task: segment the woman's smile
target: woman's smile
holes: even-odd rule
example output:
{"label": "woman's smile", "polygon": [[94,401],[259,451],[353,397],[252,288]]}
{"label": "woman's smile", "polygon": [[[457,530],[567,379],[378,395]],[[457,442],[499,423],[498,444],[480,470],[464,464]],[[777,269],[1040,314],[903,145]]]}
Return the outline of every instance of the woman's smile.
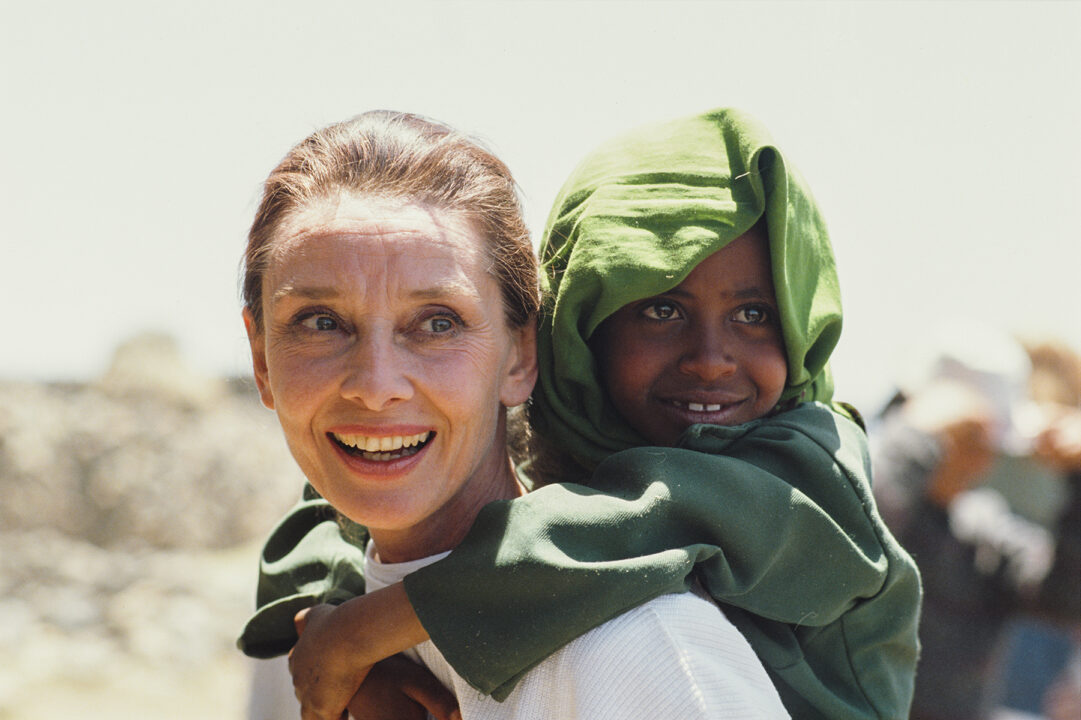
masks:
{"label": "woman's smile", "polygon": [[363,457],[368,460],[383,462],[413,455],[424,448],[433,434],[430,430],[421,433],[406,435],[372,435],[332,432],[327,435],[350,455]]}

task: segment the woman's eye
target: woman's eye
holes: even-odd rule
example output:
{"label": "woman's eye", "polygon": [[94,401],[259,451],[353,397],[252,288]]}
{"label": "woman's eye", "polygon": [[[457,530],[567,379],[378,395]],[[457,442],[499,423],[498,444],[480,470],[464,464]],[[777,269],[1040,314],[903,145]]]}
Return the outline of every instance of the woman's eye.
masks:
{"label": "woman's eye", "polygon": [[443,334],[452,332],[458,327],[459,323],[455,318],[444,315],[434,315],[423,320],[422,327],[428,332],[434,334]]}
{"label": "woman's eye", "polygon": [[453,324],[448,318],[434,318],[429,321],[430,328],[433,332],[440,333],[447,332],[453,329]]}
{"label": "woman's eye", "polygon": [[736,313],[735,317],[735,321],[741,323],[754,325],[758,325],[768,323],[771,318],[771,309],[761,306],[752,306],[739,309]]}
{"label": "woman's eye", "polygon": [[308,329],[322,332],[333,331],[339,329],[339,324],[333,317],[323,314],[312,314],[301,320],[301,324]]}
{"label": "woman's eye", "polygon": [[674,304],[667,302],[657,302],[643,308],[642,313],[645,317],[654,320],[670,320],[682,317],[679,310]]}

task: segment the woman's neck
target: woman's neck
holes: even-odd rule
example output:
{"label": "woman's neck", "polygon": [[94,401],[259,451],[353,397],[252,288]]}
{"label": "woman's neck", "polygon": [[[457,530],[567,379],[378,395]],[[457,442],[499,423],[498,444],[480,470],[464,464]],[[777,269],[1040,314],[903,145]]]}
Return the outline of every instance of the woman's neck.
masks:
{"label": "woman's neck", "polygon": [[464,539],[481,509],[490,502],[515,498],[525,494],[526,490],[517,477],[509,457],[504,456],[497,469],[490,472],[480,473],[467,483],[462,490],[438,510],[413,527],[398,529],[368,528],[380,562],[393,563],[410,561],[453,549]]}

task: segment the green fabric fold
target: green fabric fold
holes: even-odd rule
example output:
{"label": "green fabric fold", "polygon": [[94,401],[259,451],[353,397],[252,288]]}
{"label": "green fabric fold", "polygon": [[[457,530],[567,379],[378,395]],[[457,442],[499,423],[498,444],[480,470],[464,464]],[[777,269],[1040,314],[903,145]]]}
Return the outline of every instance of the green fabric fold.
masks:
{"label": "green fabric fold", "polygon": [[276,526],[264,546],[260,559],[256,601],[257,611],[246,624],[237,642],[239,649],[251,657],[268,658],[287,653],[298,639],[293,620],[298,611],[322,603],[339,604],[365,592],[362,570],[367,531],[360,526],[338,517],[333,507],[306,483],[303,498]]}

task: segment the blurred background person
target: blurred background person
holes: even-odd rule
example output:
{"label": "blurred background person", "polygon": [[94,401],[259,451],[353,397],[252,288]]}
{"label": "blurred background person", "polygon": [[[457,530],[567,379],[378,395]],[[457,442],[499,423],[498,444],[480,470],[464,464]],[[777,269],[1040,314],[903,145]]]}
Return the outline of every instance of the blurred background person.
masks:
{"label": "blurred background person", "polygon": [[[876,497],[885,520],[921,568],[925,597],[920,632],[922,649],[911,718],[915,720],[974,720],[1020,712],[1039,717],[1052,683],[1077,650],[1076,628],[1081,624],[1081,358],[1064,344],[1051,341],[1022,343],[994,329],[962,324],[934,343],[932,355],[917,364],[871,429]],[[1037,655],[1045,660],[1037,670],[1033,662]]]}
{"label": "blurred background person", "polygon": [[990,703],[994,720],[1022,720],[1026,718],[1081,718],[1081,569],[1081,503],[1078,498],[1081,477],[1081,356],[1063,342],[1053,339],[1022,341],[1032,366],[1028,386],[1031,402],[1028,412],[1034,434],[1030,457],[1008,457],[1001,459],[986,484],[1000,491],[1014,510],[1052,532],[1055,543],[1054,563],[1036,603],[1022,609],[1022,613],[1010,619],[990,683]]}

